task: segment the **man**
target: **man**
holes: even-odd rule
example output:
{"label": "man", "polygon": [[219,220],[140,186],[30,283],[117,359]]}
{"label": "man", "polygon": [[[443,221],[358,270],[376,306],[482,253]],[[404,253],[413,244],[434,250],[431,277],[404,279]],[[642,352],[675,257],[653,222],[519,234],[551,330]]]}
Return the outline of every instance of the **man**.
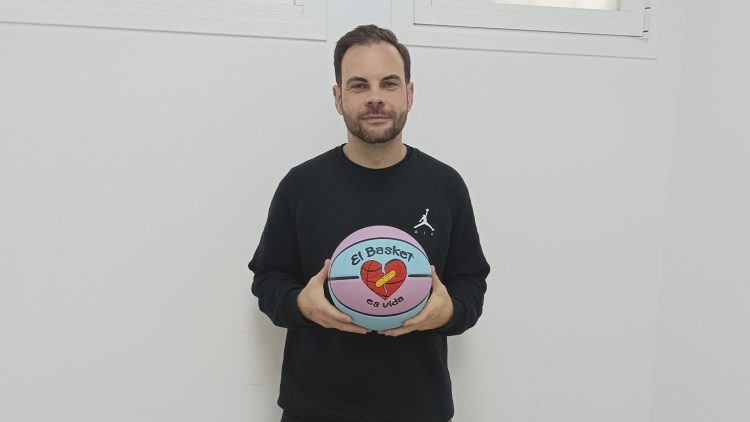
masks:
{"label": "man", "polygon": [[[276,325],[287,329],[278,405],[283,408],[282,422],[448,422],[454,414],[450,376],[447,365],[447,336],[460,334],[475,325],[481,313],[489,268],[481,248],[468,190],[459,174],[449,166],[402,142],[402,130],[412,106],[414,85],[410,80],[410,60],[408,51],[389,30],[370,25],[357,27],[339,40],[334,53],[336,84],[332,87],[336,110],[343,116],[349,141],[292,168],[282,179],[274,195],[260,242],[248,266],[255,273],[252,288],[261,309]],[[431,296],[420,313],[395,329],[373,332],[352,323],[352,319],[332,306],[325,284],[331,255],[340,242],[355,230],[374,225],[386,225],[402,229],[419,241],[433,267]]]}

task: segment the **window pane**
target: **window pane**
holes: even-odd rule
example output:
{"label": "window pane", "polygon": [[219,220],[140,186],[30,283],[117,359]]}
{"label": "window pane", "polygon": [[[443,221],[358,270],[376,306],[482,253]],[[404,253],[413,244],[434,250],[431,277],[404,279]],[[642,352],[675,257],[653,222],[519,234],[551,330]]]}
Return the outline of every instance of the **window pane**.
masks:
{"label": "window pane", "polygon": [[570,8],[589,9],[612,10],[619,10],[619,0],[481,0],[484,1],[494,3],[523,5],[538,6],[557,7]]}
{"label": "window pane", "polygon": [[294,5],[296,0],[225,0],[221,2],[214,2],[207,0],[157,0],[159,1],[151,0],[119,0],[122,1],[133,2],[133,1],[150,3],[173,4],[191,6],[203,6],[207,5],[209,6],[215,3],[222,3],[217,7],[226,7],[237,6],[238,8],[242,8],[242,6],[262,4],[271,4]]}

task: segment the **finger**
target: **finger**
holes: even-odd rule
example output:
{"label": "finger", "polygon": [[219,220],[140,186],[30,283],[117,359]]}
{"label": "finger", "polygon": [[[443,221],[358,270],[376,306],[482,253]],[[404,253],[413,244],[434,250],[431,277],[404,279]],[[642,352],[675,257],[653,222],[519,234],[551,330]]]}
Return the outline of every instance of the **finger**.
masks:
{"label": "finger", "polygon": [[383,335],[390,336],[394,337],[409,333],[416,330],[417,326],[406,327],[404,326],[405,327],[400,327],[388,330],[382,330],[378,331],[378,333]]}
{"label": "finger", "polygon": [[335,319],[328,317],[324,317],[320,320],[323,326],[329,328],[333,328],[344,331],[351,332],[360,333],[364,334],[370,331],[370,330],[352,323],[350,322],[341,322]]}
{"label": "finger", "polygon": [[426,316],[422,313],[420,313],[420,314],[405,321],[403,324],[404,327],[411,327],[415,325],[419,325],[425,322],[426,318]]}
{"label": "finger", "polygon": [[421,311],[414,316],[404,321],[402,326],[407,327],[419,326],[424,324],[427,322],[428,318],[433,312],[434,305],[434,301],[437,300],[434,295],[430,295],[425,305]]}
{"label": "finger", "polygon": [[434,288],[439,285],[442,284],[438,276],[437,275],[434,265],[432,267],[431,265],[432,271],[432,275],[431,273],[432,281],[432,287]]}
{"label": "finger", "polygon": [[326,302],[323,309],[325,317],[329,318],[333,321],[344,323],[352,323],[352,317],[342,312],[332,305]]}
{"label": "finger", "polygon": [[338,323],[334,326],[338,329],[342,331],[354,333],[359,334],[367,334],[370,330],[367,329],[363,327],[353,324]]}
{"label": "finger", "polygon": [[424,325],[427,319],[427,315],[424,309],[419,314],[405,321],[402,326],[387,330],[382,330],[377,332],[389,335],[399,335],[418,330]]}
{"label": "finger", "polygon": [[327,277],[329,268],[330,266],[330,259],[325,259],[324,264],[319,273],[318,274],[324,277]]}
{"label": "finger", "polygon": [[320,284],[323,284],[326,279],[327,279],[329,267],[330,267],[330,259],[326,259],[323,266],[319,272],[311,279],[313,280]]}

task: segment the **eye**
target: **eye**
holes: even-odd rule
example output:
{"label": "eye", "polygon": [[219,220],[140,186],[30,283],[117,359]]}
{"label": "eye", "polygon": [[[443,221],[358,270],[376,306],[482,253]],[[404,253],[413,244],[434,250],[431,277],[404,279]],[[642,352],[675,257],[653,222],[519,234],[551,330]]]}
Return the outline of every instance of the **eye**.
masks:
{"label": "eye", "polygon": [[385,83],[384,81],[384,85],[388,87],[394,87],[398,85],[394,82],[392,81],[386,81]]}
{"label": "eye", "polygon": [[351,86],[354,89],[360,89],[365,87],[367,85],[360,83],[358,83]]}

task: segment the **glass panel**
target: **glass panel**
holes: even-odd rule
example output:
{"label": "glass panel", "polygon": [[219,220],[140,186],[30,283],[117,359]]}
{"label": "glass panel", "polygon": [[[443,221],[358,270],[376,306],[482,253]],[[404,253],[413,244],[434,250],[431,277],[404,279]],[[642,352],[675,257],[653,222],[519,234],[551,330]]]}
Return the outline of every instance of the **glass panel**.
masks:
{"label": "glass panel", "polygon": [[296,0],[226,0],[215,2],[204,0],[116,0],[114,1],[135,2],[141,2],[163,4],[171,4],[191,6],[198,6],[211,5],[215,3],[221,3],[215,5],[218,7],[237,6],[241,8],[241,6],[251,6],[261,4],[271,4],[294,5]]}
{"label": "glass panel", "polygon": [[619,10],[619,0],[481,0],[486,2],[495,3],[536,6],[559,7],[568,8],[590,9],[609,10]]}

